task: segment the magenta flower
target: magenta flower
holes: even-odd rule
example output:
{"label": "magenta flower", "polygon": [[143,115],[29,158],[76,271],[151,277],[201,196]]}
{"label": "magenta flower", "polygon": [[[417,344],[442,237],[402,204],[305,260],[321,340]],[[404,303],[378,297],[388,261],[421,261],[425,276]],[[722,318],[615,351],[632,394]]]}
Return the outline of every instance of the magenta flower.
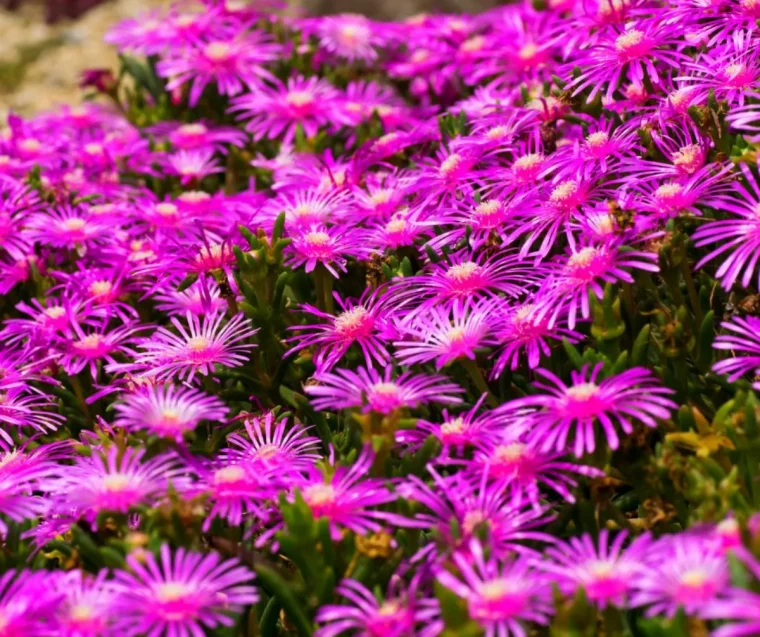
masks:
{"label": "magenta flower", "polygon": [[645,570],[636,574],[632,582],[634,590],[629,602],[630,607],[647,606],[646,616],[663,615],[671,618],[681,607],[687,614],[699,616],[704,609],[729,587],[730,579],[728,563],[724,554],[716,550],[713,544],[697,536],[675,535],[665,536],[646,552]]}
{"label": "magenta flower", "polygon": [[[757,255],[760,248],[760,217],[758,213],[760,206],[760,185],[747,167],[742,163],[741,170],[749,188],[737,181],[733,185],[737,197],[721,199],[720,210],[729,213],[729,218],[709,221],[697,228],[691,237],[696,247],[719,244],[697,262],[696,268],[700,268],[719,257],[724,257],[715,274],[724,289],[729,291],[738,280],[743,287],[748,287],[757,268]],[[758,281],[760,284],[760,270],[758,270]]]}
{"label": "magenta flower", "polygon": [[647,535],[639,537],[630,546],[623,548],[628,535],[625,531],[619,532],[611,542],[608,529],[602,529],[596,542],[588,533],[547,548],[546,558],[538,563],[539,568],[549,574],[564,594],[572,598],[578,589],[582,589],[590,601],[601,608],[611,605],[624,609],[633,591],[635,579],[646,571],[647,552],[651,545],[651,538]]}
{"label": "magenta flower", "polygon": [[505,304],[495,306],[499,311],[494,319],[493,334],[494,344],[499,347],[491,374],[492,378],[498,378],[507,366],[513,371],[517,369],[521,358],[526,358],[529,369],[535,369],[540,363],[542,356],[551,356],[551,350],[548,340],[559,341],[566,339],[571,343],[577,343],[584,339],[583,334],[565,327],[567,320],[561,311],[552,316],[550,305],[546,302],[540,303],[527,302],[521,305],[509,306]]}
{"label": "magenta flower", "polygon": [[162,379],[175,377],[191,383],[197,374],[205,376],[212,374],[216,365],[228,367],[238,367],[247,361],[247,354],[255,345],[245,342],[258,331],[251,326],[251,321],[239,313],[223,324],[225,317],[222,313],[205,316],[202,321],[197,316],[186,314],[187,327],[176,318],[172,316],[171,323],[179,334],[174,333],[161,326],[151,338],[140,343],[138,347],[144,351],[135,356],[135,365],[142,368],[145,375],[152,375]]}
{"label": "magenta flower", "polygon": [[326,518],[329,523],[333,539],[338,540],[342,537],[342,530],[347,529],[361,535],[380,532],[383,527],[378,521],[396,517],[370,508],[396,501],[396,496],[387,489],[383,480],[368,477],[373,460],[373,453],[369,447],[365,447],[359,456],[350,467],[339,466],[329,475],[325,475],[317,468],[309,469],[302,483],[298,485],[299,492],[315,519]]}
{"label": "magenta flower", "polygon": [[455,305],[448,308],[431,308],[428,312],[413,315],[408,322],[399,322],[398,329],[405,340],[395,341],[396,355],[400,363],[408,366],[419,363],[434,362],[438,370],[459,358],[475,359],[477,350],[487,346],[492,342],[488,335],[491,329],[493,309],[488,302],[472,305],[466,301],[463,305]]}
{"label": "magenta flower", "polygon": [[167,137],[173,147],[179,150],[194,150],[208,147],[223,153],[227,151],[227,145],[236,146],[244,146],[247,140],[245,133],[233,127],[223,127],[211,126],[201,122],[197,122],[186,124],[172,124],[167,122],[160,128],[171,128],[167,132]]}
{"label": "magenta flower", "polygon": [[713,345],[714,349],[731,351],[732,356],[717,362],[713,365],[713,371],[720,374],[728,374],[729,381],[734,382],[745,374],[752,374],[754,383],[753,387],[760,390],[760,381],[755,379],[760,373],[760,318],[749,316],[744,318],[735,316],[731,320],[722,323],[722,328],[731,332],[717,336]]}
{"label": "magenta flower", "polygon": [[347,257],[352,257],[358,260],[366,260],[373,251],[367,244],[367,232],[359,228],[315,225],[302,232],[297,232],[292,235],[292,243],[286,248],[287,260],[287,265],[297,268],[303,266],[306,272],[311,272],[319,265],[323,266],[334,278],[339,278],[338,270],[346,272]]}
{"label": "magenta flower", "polygon": [[166,495],[170,483],[181,489],[185,487],[185,479],[176,457],[169,455],[158,456],[144,461],[145,450],[129,448],[122,450],[113,445],[106,453],[94,452],[92,456],[80,458],[56,479],[49,483],[48,490],[53,493],[59,508],[79,511],[89,523],[94,524],[99,513],[106,511],[124,513],[142,504],[154,504]]}
{"label": "magenta flower", "polygon": [[61,206],[31,215],[28,221],[28,232],[27,237],[43,244],[59,248],[74,248],[79,245],[93,245],[106,237],[110,231],[109,226],[97,219],[90,216],[81,207]]}
{"label": "magenta flower", "polygon": [[466,602],[470,618],[477,622],[485,631],[485,637],[521,637],[527,634],[522,624],[527,622],[545,625],[552,613],[551,588],[548,579],[533,567],[531,559],[522,557],[505,561],[485,558],[482,545],[476,540],[472,540],[467,554],[455,553],[452,560],[460,575],[458,576],[442,568],[435,576],[441,585],[452,591]]}
{"label": "magenta flower", "polygon": [[311,469],[322,457],[319,451],[321,444],[320,439],[307,435],[307,429],[295,424],[289,427],[287,418],[277,419],[276,415],[270,411],[261,416],[249,417],[244,420],[245,433],[232,433],[227,438],[228,448],[220,452],[220,457],[229,463],[252,464],[259,470],[280,480],[287,475],[297,476],[301,472]]}
{"label": "magenta flower", "polygon": [[571,446],[575,457],[581,457],[584,452],[592,453],[596,447],[596,430],[601,429],[610,448],[617,449],[619,445],[618,426],[627,434],[634,432],[632,419],[652,428],[657,427],[657,419],[667,419],[677,406],[669,397],[674,391],[661,385],[651,372],[644,368],[632,368],[617,375],[600,380],[603,364],[599,363],[590,372],[587,365],[580,370],[571,372],[572,384],[568,386],[548,370],[536,369],[537,373],[552,384],[536,383],[536,387],[546,392],[512,400],[508,404],[510,410],[536,409],[525,415],[529,443],[535,441],[543,452],[554,451],[564,454]]}
{"label": "magenta flower", "polygon": [[332,373],[325,373],[320,376],[317,383],[305,386],[306,393],[313,397],[312,404],[316,410],[341,409],[360,407],[363,413],[372,412],[387,414],[402,408],[414,408],[421,404],[430,402],[447,403],[460,403],[462,399],[458,395],[464,391],[443,376],[415,374],[409,371],[405,372],[394,378],[391,366],[387,366],[382,374],[373,368],[360,367],[356,372],[341,368]]}
{"label": "magenta flower", "polygon": [[650,272],[658,272],[657,255],[652,253],[632,250],[625,250],[611,241],[595,245],[575,245],[571,247],[569,255],[556,263],[556,268],[545,283],[540,293],[544,301],[551,302],[556,306],[549,324],[552,328],[561,312],[567,311],[569,329],[574,330],[578,314],[585,319],[590,318],[590,295],[594,294],[600,301],[604,296],[604,284],[621,282],[633,283],[634,279],[626,268],[638,269]]}
{"label": "magenta flower", "polygon": [[57,430],[65,420],[64,416],[51,409],[57,409],[57,404],[52,398],[37,390],[33,392],[22,384],[11,384],[5,387],[0,383],[0,435],[0,441],[4,440],[12,446],[14,442],[10,434],[10,428],[14,427],[20,430],[30,428],[40,433],[47,433]]}
{"label": "magenta flower", "polygon": [[416,513],[411,520],[401,519],[395,520],[399,526],[428,529],[435,532],[439,540],[435,542],[429,542],[418,551],[412,560],[436,561],[454,551],[466,554],[470,549],[470,541],[482,533],[488,538],[488,546],[496,557],[503,558],[513,553],[537,556],[537,551],[524,544],[528,542],[553,542],[553,537],[536,529],[548,523],[554,517],[544,508],[525,507],[511,496],[505,488],[505,483],[488,483],[484,474],[473,479],[460,473],[449,477],[440,476],[431,466],[427,470],[433,478],[433,485],[429,486],[415,476],[409,476],[397,488],[398,494],[408,500],[422,504],[428,510]]}
{"label": "magenta flower", "polygon": [[3,619],[2,630],[3,637],[45,637],[50,634],[50,628],[57,605],[61,601],[62,594],[56,585],[61,572],[23,571],[8,570],[0,576],[0,615]]}
{"label": "magenta flower", "polygon": [[284,143],[290,143],[295,137],[296,129],[300,126],[307,137],[315,137],[321,127],[330,124],[333,120],[338,103],[339,93],[327,82],[315,76],[309,78],[299,77],[289,77],[286,84],[272,79],[273,86],[262,83],[252,84],[251,92],[233,100],[231,110],[240,113],[239,119],[247,120],[246,128],[252,135],[255,140],[281,138]]}
{"label": "magenta flower", "polygon": [[127,562],[130,572],[120,571],[115,572],[115,583],[122,595],[115,616],[116,628],[123,634],[173,635],[179,637],[201,635],[220,626],[231,627],[243,608],[258,601],[257,591],[251,584],[253,573],[234,559],[223,561],[217,553],[196,553],[180,548],[173,553],[166,543],[160,548],[160,562],[150,553],[141,553],[142,560],[135,555],[128,556]]}
{"label": "magenta flower", "polygon": [[389,42],[390,28],[378,23],[374,23],[364,16],[356,14],[344,14],[337,16],[330,16],[318,19],[314,29],[319,40],[319,47],[330,55],[351,62],[357,61],[370,62],[378,58],[377,49],[382,47]]}
{"label": "magenta flower", "polygon": [[548,491],[552,491],[568,502],[575,502],[575,497],[571,490],[577,487],[577,481],[572,474],[596,478],[605,476],[604,472],[593,467],[563,461],[563,453],[539,451],[541,441],[537,439],[529,443],[524,442],[506,429],[498,435],[498,427],[504,424],[496,416],[497,410],[487,416],[488,428],[493,434],[481,443],[480,450],[476,451],[471,469],[479,476],[482,471],[491,479],[506,486],[512,500],[519,503],[526,499],[536,511],[541,509],[540,500]]}
{"label": "magenta flower", "polygon": [[450,257],[448,262],[432,263],[424,270],[411,277],[396,279],[389,292],[398,308],[406,304],[414,304],[416,313],[437,306],[448,307],[455,304],[460,305],[468,300],[475,301],[504,295],[512,297],[520,296],[546,273],[541,266],[535,266],[523,262],[514,254],[505,252],[495,257],[485,257],[482,252],[478,256],[465,252]]}
{"label": "magenta flower", "polygon": [[469,450],[481,447],[489,437],[495,435],[494,426],[494,420],[488,417],[488,412],[480,414],[481,407],[486,398],[484,394],[470,409],[462,413],[453,414],[444,409],[441,423],[418,419],[414,429],[399,429],[396,433],[396,440],[405,450],[416,452],[425,442],[430,435],[434,436],[441,442],[442,450],[438,460],[443,463],[448,462],[450,456],[461,457]]}
{"label": "magenta flower", "polygon": [[296,343],[284,356],[288,356],[307,348],[314,348],[314,362],[316,366],[316,377],[328,372],[345,356],[352,345],[356,344],[362,352],[367,368],[376,363],[381,366],[387,365],[390,360],[386,347],[389,333],[387,312],[376,293],[366,294],[356,302],[343,299],[335,292],[334,297],[342,311],[336,315],[328,314],[308,304],[301,305],[301,311],[327,322],[293,326],[289,328],[300,333],[288,338],[287,343]]}
{"label": "magenta flower", "polygon": [[412,635],[416,637],[436,637],[442,629],[442,623],[439,619],[440,611],[437,599],[420,596],[413,582],[409,590],[393,590],[383,601],[379,601],[371,591],[355,580],[347,579],[342,581],[336,589],[336,593],[347,600],[348,604],[332,604],[323,606],[317,610],[316,620],[321,626],[314,632],[315,637],[338,637],[348,630],[358,637],[408,637]]}
{"label": "magenta flower", "polygon": [[571,68],[576,65],[581,66],[582,70],[581,74],[569,83],[575,95],[590,87],[591,91],[587,99],[589,103],[593,101],[596,95],[606,87],[604,98],[607,102],[611,101],[621,79],[625,79],[642,84],[647,77],[655,86],[661,82],[657,68],[677,67],[681,63],[689,58],[680,51],[679,30],[673,25],[661,23],[657,20],[630,22],[622,33],[612,29],[601,31],[597,42],[590,47],[588,51],[577,56],[570,64]]}
{"label": "magenta flower", "polygon": [[[0,445],[0,515],[17,523],[37,517],[45,513],[50,506],[47,500],[34,493],[46,490],[51,482],[62,473],[63,469],[56,461],[67,457],[69,445],[64,442],[44,445],[30,451],[23,448],[11,448]],[[0,517],[0,536],[4,537],[8,531],[6,523]]]}
{"label": "magenta flower", "polygon": [[201,42],[189,47],[169,48],[169,55],[159,62],[157,68],[160,75],[169,79],[167,90],[172,91],[183,86],[186,82],[192,82],[188,97],[188,104],[191,108],[198,103],[206,87],[212,83],[221,95],[233,96],[243,92],[244,83],[253,81],[263,75],[268,75],[264,67],[266,63],[274,60],[281,51],[281,46],[271,40],[269,35],[262,31],[254,30],[247,30],[244,36],[236,39],[223,39]]}
{"label": "magenta flower", "polygon": [[284,486],[283,482],[284,476],[262,471],[262,465],[254,462],[250,462],[226,454],[207,461],[198,458],[193,467],[197,478],[192,486],[184,494],[185,498],[205,497],[210,505],[207,516],[202,528],[206,533],[216,518],[221,518],[234,527],[252,518],[261,518],[264,514],[264,505],[267,500],[275,496],[278,488]]}
{"label": "magenta flower", "polygon": [[185,186],[198,182],[208,175],[220,173],[224,172],[224,168],[220,166],[215,158],[214,150],[202,148],[194,150],[180,150],[170,155],[166,159],[166,173],[178,176],[182,185]]}
{"label": "magenta flower", "polygon": [[135,352],[130,346],[137,342],[136,333],[146,328],[132,322],[110,329],[107,319],[102,319],[96,326],[74,320],[70,321],[68,333],[57,338],[62,351],[59,362],[66,372],[71,375],[75,375],[88,368],[93,379],[97,378],[99,371],[103,364],[118,365],[115,356],[120,355],[134,356]]}
{"label": "magenta flower", "polygon": [[56,634],[62,637],[96,637],[112,634],[113,626],[121,601],[121,591],[113,581],[107,579],[108,573],[105,569],[93,576],[77,569],[66,573],[58,582],[60,591],[64,596],[56,610],[55,616]]}
{"label": "magenta flower", "polygon": [[729,588],[721,597],[710,601],[700,609],[700,615],[706,619],[723,620],[727,622],[711,632],[712,637],[744,637],[760,633],[760,595],[748,590],[737,588]]}
{"label": "magenta flower", "polygon": [[149,434],[172,439],[180,443],[185,434],[193,431],[201,421],[223,421],[228,411],[227,406],[216,397],[207,395],[194,389],[162,384],[148,386],[136,392],[122,395],[121,400],[114,405],[117,415],[114,425],[133,431],[144,431]]}

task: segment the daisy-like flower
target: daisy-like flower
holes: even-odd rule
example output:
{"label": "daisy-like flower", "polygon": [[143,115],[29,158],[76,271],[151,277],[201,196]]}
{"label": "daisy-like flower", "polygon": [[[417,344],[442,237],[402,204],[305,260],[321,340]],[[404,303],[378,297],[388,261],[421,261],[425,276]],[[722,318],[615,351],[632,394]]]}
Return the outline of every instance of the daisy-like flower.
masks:
{"label": "daisy-like flower", "polygon": [[178,637],[201,635],[220,626],[231,627],[245,607],[258,601],[256,589],[251,584],[254,574],[235,559],[222,560],[218,554],[189,552],[182,548],[172,551],[167,544],[162,544],[159,561],[150,553],[143,553],[141,557],[130,555],[127,559],[128,571],[116,571],[115,583],[121,594],[115,617],[115,623],[121,634],[171,635]]}
{"label": "daisy-like flower", "polygon": [[546,576],[536,570],[530,558],[522,557],[504,561],[492,558],[486,560],[481,544],[473,539],[467,553],[455,553],[452,560],[460,575],[441,569],[435,577],[441,585],[452,591],[466,602],[469,616],[485,630],[485,637],[522,637],[527,634],[522,623],[527,622],[545,625],[552,613],[551,586]]}
{"label": "daisy-like flower", "polygon": [[247,30],[244,37],[233,39],[224,39],[201,42],[189,47],[171,47],[166,57],[158,63],[157,70],[162,77],[170,78],[166,88],[169,92],[183,86],[186,82],[192,82],[188,97],[188,104],[191,108],[198,103],[206,87],[211,83],[221,95],[233,96],[243,92],[244,82],[250,82],[263,75],[267,75],[264,66],[267,62],[274,60],[281,51],[281,46],[271,40],[270,36],[262,30]]}
{"label": "daisy-like flower", "polygon": [[56,634],[62,637],[98,637],[111,634],[115,621],[114,617],[121,602],[121,592],[115,583],[107,579],[109,571],[103,570],[93,576],[77,569],[66,573],[58,582],[63,598],[57,608],[54,619]]}
{"label": "daisy-like flower", "polygon": [[748,287],[756,270],[758,270],[758,282],[760,286],[760,270],[757,266],[758,262],[757,255],[760,250],[760,184],[745,164],[739,166],[749,187],[739,182],[734,183],[736,198],[723,198],[720,203],[720,209],[729,213],[730,217],[726,219],[711,220],[697,228],[691,237],[696,247],[719,244],[698,261],[695,267],[700,268],[719,257],[724,257],[715,274],[724,289],[729,291],[738,280],[743,287]]}
{"label": "daisy-like flower", "polygon": [[697,616],[730,585],[730,578],[728,562],[724,554],[716,549],[714,544],[697,535],[675,535],[664,537],[653,547],[648,550],[644,569],[635,576],[632,583],[634,591],[629,601],[630,607],[647,606],[646,616],[661,615],[672,617],[681,607],[688,614]]}
{"label": "daisy-like flower", "polygon": [[289,143],[294,139],[297,127],[301,126],[306,137],[315,137],[320,128],[332,123],[340,94],[330,84],[316,76],[306,78],[298,76],[288,78],[286,85],[272,79],[273,86],[262,83],[251,85],[251,92],[235,99],[232,104],[231,111],[240,112],[239,119],[247,120],[246,128],[253,136],[254,140],[282,138],[283,143]]}
{"label": "daisy-like flower", "polygon": [[165,123],[161,129],[172,127],[165,133],[172,146],[180,150],[191,150],[209,147],[219,152],[225,153],[228,145],[241,147],[246,143],[247,137],[245,133],[234,127],[224,127],[210,126],[203,122],[195,122],[186,124]]}
{"label": "daisy-like flower", "polygon": [[356,302],[349,299],[344,300],[336,293],[332,294],[342,311],[336,315],[328,314],[308,304],[301,305],[301,311],[324,321],[320,323],[292,326],[299,334],[288,338],[287,342],[296,344],[284,355],[288,356],[307,348],[315,348],[314,359],[317,377],[330,370],[342,359],[352,345],[356,344],[364,356],[367,367],[371,367],[375,363],[381,366],[387,365],[391,358],[385,346],[388,339],[388,311],[380,301],[379,293],[366,293]]}
{"label": "daisy-like flower", "polygon": [[[40,516],[48,510],[49,502],[33,493],[46,489],[50,481],[58,477],[64,468],[55,461],[67,457],[68,443],[53,443],[44,445],[30,451],[26,449],[0,446],[0,515],[17,523]],[[0,517],[0,536],[4,537],[8,530],[5,522]]]}
{"label": "daisy-like flower", "polygon": [[379,521],[395,517],[370,508],[396,501],[396,496],[386,488],[384,480],[366,477],[370,472],[373,460],[373,452],[366,446],[351,467],[339,466],[326,477],[318,468],[311,468],[302,483],[298,485],[301,496],[311,511],[315,519],[326,518],[329,522],[332,537],[336,540],[341,539],[343,528],[360,535],[379,532],[383,527]]}
{"label": "daisy-like flower", "polygon": [[744,318],[736,316],[729,321],[723,322],[722,326],[728,333],[717,336],[713,345],[714,349],[730,351],[733,356],[719,361],[713,365],[713,371],[720,374],[728,374],[729,381],[733,382],[745,374],[751,374],[754,380],[753,387],[760,390],[760,380],[756,380],[760,373],[760,318],[749,316]]}
{"label": "daisy-like flower", "polygon": [[130,346],[136,342],[135,334],[145,328],[132,322],[110,329],[108,319],[103,319],[94,325],[75,320],[71,321],[67,333],[56,338],[60,344],[62,352],[59,362],[66,372],[71,375],[75,375],[85,369],[89,369],[93,379],[97,377],[99,369],[103,364],[114,365],[118,364],[114,356],[121,354],[134,357],[135,353]]}
{"label": "daisy-like flower", "polygon": [[692,73],[677,78],[698,89],[714,91],[717,98],[726,101],[730,104],[744,105],[747,97],[756,95],[757,83],[760,78],[760,62],[757,58],[756,49],[756,35],[741,31],[734,34],[731,40],[724,44],[701,53],[695,61],[689,61],[684,66]]}
{"label": "daisy-like flower", "polygon": [[42,203],[37,193],[24,184],[15,180],[2,178],[0,182],[0,248],[14,248],[18,250],[26,249],[28,240],[22,230],[30,214],[38,212]]}
{"label": "daisy-like flower", "polygon": [[737,588],[729,588],[721,597],[710,601],[701,608],[700,615],[706,619],[723,620],[727,622],[711,632],[712,637],[743,637],[760,634],[760,595],[748,590]]}
{"label": "daisy-like flower", "polygon": [[590,295],[595,294],[597,299],[602,299],[604,295],[604,284],[621,282],[633,283],[634,279],[626,268],[638,269],[650,272],[658,272],[657,255],[653,253],[623,249],[615,243],[609,241],[600,244],[576,245],[571,246],[568,256],[556,263],[558,267],[546,281],[541,291],[541,296],[555,306],[549,325],[553,327],[558,317],[566,311],[570,331],[575,328],[578,314],[585,319],[590,317]]}
{"label": "daisy-like flower", "polygon": [[185,186],[198,182],[208,175],[220,173],[224,172],[224,168],[219,165],[216,160],[214,150],[202,148],[195,150],[181,150],[166,157],[166,167],[167,173],[178,176],[182,185]]}
{"label": "daisy-like flower", "polygon": [[498,378],[508,365],[512,371],[517,369],[522,355],[524,356],[530,369],[535,369],[540,363],[542,356],[551,356],[551,350],[548,340],[561,341],[564,337],[571,343],[577,343],[585,338],[582,334],[565,327],[567,321],[562,311],[554,313],[554,319],[547,303],[533,302],[529,301],[520,305],[509,306],[503,303],[494,306],[498,311],[493,323],[493,343],[499,347],[491,374],[492,378]]}
{"label": "daisy-like flower", "polygon": [[[342,581],[336,589],[336,593],[346,600],[348,604],[333,604],[322,606],[317,612],[316,621],[321,625],[315,633],[315,637],[339,637],[349,630],[358,637],[433,637],[439,634],[442,629],[442,624],[439,619],[440,611],[437,599],[422,596],[418,591],[414,581],[407,591],[397,584],[388,594],[384,600],[379,601],[371,591],[355,580],[347,579]],[[390,584],[398,583],[394,577]]]}
{"label": "daisy-like flower", "polygon": [[455,305],[448,308],[431,308],[427,313],[415,315],[410,322],[398,324],[398,328],[405,340],[394,342],[398,360],[405,365],[434,361],[438,370],[458,358],[475,359],[477,350],[489,345],[491,341],[488,337],[492,321],[492,307],[487,301],[473,306],[466,302],[462,305]]}
{"label": "daisy-like flower", "polygon": [[339,278],[339,271],[346,272],[347,257],[363,260],[368,258],[372,252],[372,248],[367,245],[367,231],[358,228],[316,225],[302,232],[293,233],[291,244],[286,248],[287,259],[286,264],[291,267],[297,268],[303,266],[306,272],[312,272],[319,264],[329,271],[333,277]]}
{"label": "daisy-like flower", "polygon": [[511,410],[536,409],[525,415],[529,441],[535,441],[543,452],[554,451],[563,453],[571,447],[576,457],[581,457],[584,452],[592,453],[596,447],[597,429],[601,429],[610,448],[617,449],[619,445],[618,426],[627,434],[633,433],[633,422],[639,422],[651,428],[657,427],[657,419],[667,419],[677,406],[669,397],[674,391],[661,385],[651,372],[644,368],[632,368],[617,375],[600,380],[603,364],[599,363],[589,372],[588,366],[571,373],[572,382],[569,386],[549,371],[540,368],[534,371],[552,384],[536,383],[536,387],[546,392],[512,400],[508,404]]}
{"label": "daisy-like flower", "polygon": [[61,574],[44,571],[17,571],[10,569],[0,575],[0,616],[3,622],[0,626],[3,637],[44,637],[50,634],[50,624],[57,606],[63,596],[56,583]]}
{"label": "daisy-like flower", "polygon": [[377,57],[377,49],[388,43],[388,28],[378,23],[374,23],[364,16],[356,14],[343,14],[338,16],[330,16],[318,19],[315,31],[318,38],[320,48],[331,55],[352,62],[358,61],[369,62],[374,61]]}
{"label": "daisy-like flower", "polygon": [[196,479],[192,487],[184,493],[185,498],[204,497],[210,505],[207,516],[202,528],[205,532],[209,530],[214,520],[219,518],[236,527],[252,517],[260,518],[264,515],[264,505],[267,500],[275,496],[278,489],[288,486],[285,482],[286,475],[263,472],[261,464],[247,461],[226,454],[218,456],[209,461],[197,459],[193,467]]}
{"label": "daisy-like flower", "polygon": [[200,317],[219,313],[227,309],[227,301],[222,296],[218,285],[208,278],[198,281],[182,292],[178,292],[174,287],[167,286],[166,290],[156,294],[155,298],[157,311],[165,312],[168,316],[185,315],[189,313]]}
{"label": "daisy-like flower", "polygon": [[109,226],[86,214],[85,210],[80,207],[64,205],[31,215],[28,221],[28,237],[33,238],[39,243],[58,248],[72,248],[83,245],[90,245],[107,236],[112,231]]}
{"label": "daisy-like flower", "polygon": [[571,78],[570,86],[574,96],[590,87],[591,91],[587,99],[588,103],[592,102],[598,93],[605,89],[604,98],[609,103],[622,78],[637,83],[643,83],[646,77],[655,85],[660,84],[660,76],[656,67],[676,67],[685,60],[689,59],[680,49],[679,30],[672,24],[665,25],[656,20],[630,22],[622,33],[610,29],[600,32],[597,42],[584,54],[575,57],[570,64],[571,68],[577,65],[583,69],[578,78]]}
{"label": "daisy-like flower", "polygon": [[306,429],[298,425],[288,426],[288,418],[278,419],[272,411],[261,416],[249,417],[244,421],[245,433],[232,433],[227,438],[228,448],[219,453],[221,458],[230,463],[250,463],[266,473],[280,477],[290,474],[294,475],[312,468],[321,457],[319,451],[321,444],[319,439],[308,435]]}
{"label": "daisy-like flower", "polygon": [[496,557],[504,557],[513,553],[537,556],[537,552],[524,543],[529,542],[553,542],[552,536],[536,530],[553,519],[546,508],[525,507],[513,499],[502,484],[488,483],[484,475],[473,479],[460,473],[449,477],[440,476],[431,466],[427,470],[433,478],[433,485],[429,486],[415,476],[410,476],[398,486],[397,491],[405,499],[422,504],[428,511],[417,512],[411,520],[398,520],[399,526],[407,526],[435,531],[440,540],[423,546],[414,557],[413,561],[424,559],[433,562],[453,551],[467,553],[471,539],[484,532],[488,539],[488,545]]}
{"label": "daisy-like flower", "polygon": [[228,411],[227,406],[217,398],[191,388],[163,384],[147,386],[136,392],[124,394],[114,406],[117,416],[113,426],[123,427],[131,431],[145,431],[150,434],[175,440],[181,442],[185,434],[193,431],[201,421],[223,421]]}
{"label": "daisy-like flower", "polygon": [[460,305],[469,300],[473,302],[503,295],[514,297],[520,296],[533,284],[547,274],[541,266],[534,266],[521,261],[517,255],[508,252],[492,257],[485,256],[482,252],[477,256],[468,252],[463,252],[449,257],[448,262],[430,263],[426,269],[413,276],[396,280],[389,291],[397,308],[407,304],[415,304],[415,312],[421,312],[435,306],[448,307],[454,304]]}
{"label": "daisy-like flower", "polygon": [[30,428],[40,433],[54,432],[62,424],[65,419],[62,415],[52,410],[57,408],[57,403],[50,397],[38,391],[32,392],[23,385],[12,384],[5,387],[0,384],[0,428],[0,437],[10,444],[14,444],[9,432],[11,426],[19,429]]}
{"label": "daisy-like flower", "polygon": [[635,579],[646,570],[647,551],[651,546],[651,538],[646,535],[639,537],[629,547],[623,548],[628,535],[625,531],[620,532],[611,542],[608,529],[602,529],[597,542],[588,534],[562,542],[548,548],[545,553],[546,558],[538,563],[539,568],[549,574],[564,594],[572,598],[578,589],[583,589],[589,600],[601,608],[611,605],[624,609],[633,590]]}
{"label": "daisy-like flower", "polygon": [[484,418],[488,423],[488,432],[495,432],[483,440],[480,445],[481,449],[476,451],[471,469],[478,475],[483,472],[491,479],[503,484],[510,494],[512,500],[519,503],[526,499],[536,511],[541,509],[540,500],[548,491],[552,491],[568,502],[576,502],[572,491],[578,484],[573,474],[589,477],[604,477],[604,472],[593,467],[562,461],[563,453],[539,451],[540,441],[524,442],[521,437],[506,429],[502,429],[499,435],[499,425],[504,426],[497,416],[498,409]]}
{"label": "daisy-like flower", "polygon": [[183,325],[176,317],[171,317],[171,324],[179,334],[175,334],[165,327],[160,327],[150,338],[139,344],[139,348],[144,351],[135,356],[135,366],[144,370],[144,374],[163,379],[175,377],[183,381],[191,382],[197,374],[205,376],[213,373],[215,365],[230,367],[238,367],[248,360],[246,355],[255,345],[245,342],[258,331],[251,326],[251,321],[239,313],[223,324],[225,317],[223,313],[205,316],[202,321],[198,317],[188,313],[186,316],[187,326]]}
{"label": "daisy-like flower", "polygon": [[91,457],[78,458],[75,464],[71,466],[49,485],[49,491],[54,494],[58,508],[78,510],[89,523],[94,524],[99,513],[105,511],[124,513],[141,504],[154,504],[166,494],[170,482],[181,490],[186,486],[182,471],[176,457],[169,455],[160,456],[144,461],[145,450],[128,448],[123,451],[113,445],[106,453],[95,452]]}
{"label": "daisy-like flower", "polygon": [[341,409],[361,407],[363,412],[373,412],[388,414],[400,408],[414,408],[421,404],[430,402],[447,403],[460,403],[462,399],[458,395],[464,391],[443,376],[415,374],[407,371],[394,378],[392,369],[388,365],[382,374],[373,368],[360,367],[357,371],[339,369],[333,372],[320,375],[318,384],[310,384],[305,387],[306,393],[313,397],[312,404],[316,410]]}

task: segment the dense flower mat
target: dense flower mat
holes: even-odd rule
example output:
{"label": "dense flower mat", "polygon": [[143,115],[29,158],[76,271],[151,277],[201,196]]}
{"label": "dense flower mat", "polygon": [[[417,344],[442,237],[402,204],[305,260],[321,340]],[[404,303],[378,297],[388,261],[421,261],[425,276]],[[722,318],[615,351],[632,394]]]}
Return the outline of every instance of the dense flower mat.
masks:
{"label": "dense flower mat", "polygon": [[0,532],[0,636],[331,636],[760,635],[760,519],[758,375],[760,371],[760,191],[753,134],[760,133],[760,4],[754,0],[539,0],[474,16],[422,16],[400,23],[376,23],[359,16],[287,19],[278,7],[205,1],[117,24],[108,37],[123,52],[121,73],[93,69],[83,82],[108,105],[65,108],[27,120],[12,116],[0,139]]}

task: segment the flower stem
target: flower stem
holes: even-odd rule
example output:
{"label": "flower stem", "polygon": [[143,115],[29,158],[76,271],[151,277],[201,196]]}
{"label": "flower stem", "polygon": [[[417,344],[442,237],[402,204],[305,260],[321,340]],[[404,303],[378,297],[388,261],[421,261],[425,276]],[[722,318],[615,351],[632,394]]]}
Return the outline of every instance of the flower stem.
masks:
{"label": "flower stem", "polygon": [[491,392],[485,379],[481,371],[475,362],[475,361],[465,357],[460,359],[460,362],[463,368],[467,371],[475,386],[482,394],[486,394],[486,401],[490,407],[494,408],[498,406],[498,402]]}
{"label": "flower stem", "polygon": [[696,325],[701,325],[702,321],[702,312],[698,294],[688,261],[685,258],[682,263],[682,270],[688,293],[689,298],[695,314],[696,320]]}
{"label": "flower stem", "polygon": [[317,305],[324,311],[332,314],[334,310],[332,291],[333,282],[332,277],[328,271],[323,266],[318,266],[314,271],[315,284],[317,293]]}

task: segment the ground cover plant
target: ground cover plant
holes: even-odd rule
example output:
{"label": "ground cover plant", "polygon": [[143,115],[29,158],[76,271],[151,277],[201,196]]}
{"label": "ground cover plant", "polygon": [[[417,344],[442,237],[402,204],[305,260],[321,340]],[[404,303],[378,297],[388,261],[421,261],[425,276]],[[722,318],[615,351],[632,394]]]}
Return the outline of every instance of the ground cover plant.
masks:
{"label": "ground cover plant", "polygon": [[120,72],[94,68],[82,82],[95,101],[26,119],[11,116],[0,137],[0,636],[302,636],[717,635],[760,635],[760,409],[760,188],[754,135],[760,133],[760,6],[753,0],[553,0],[505,6],[481,15],[429,15],[383,24],[355,15],[291,18],[276,5],[204,1],[117,24],[107,38],[123,52]]}

